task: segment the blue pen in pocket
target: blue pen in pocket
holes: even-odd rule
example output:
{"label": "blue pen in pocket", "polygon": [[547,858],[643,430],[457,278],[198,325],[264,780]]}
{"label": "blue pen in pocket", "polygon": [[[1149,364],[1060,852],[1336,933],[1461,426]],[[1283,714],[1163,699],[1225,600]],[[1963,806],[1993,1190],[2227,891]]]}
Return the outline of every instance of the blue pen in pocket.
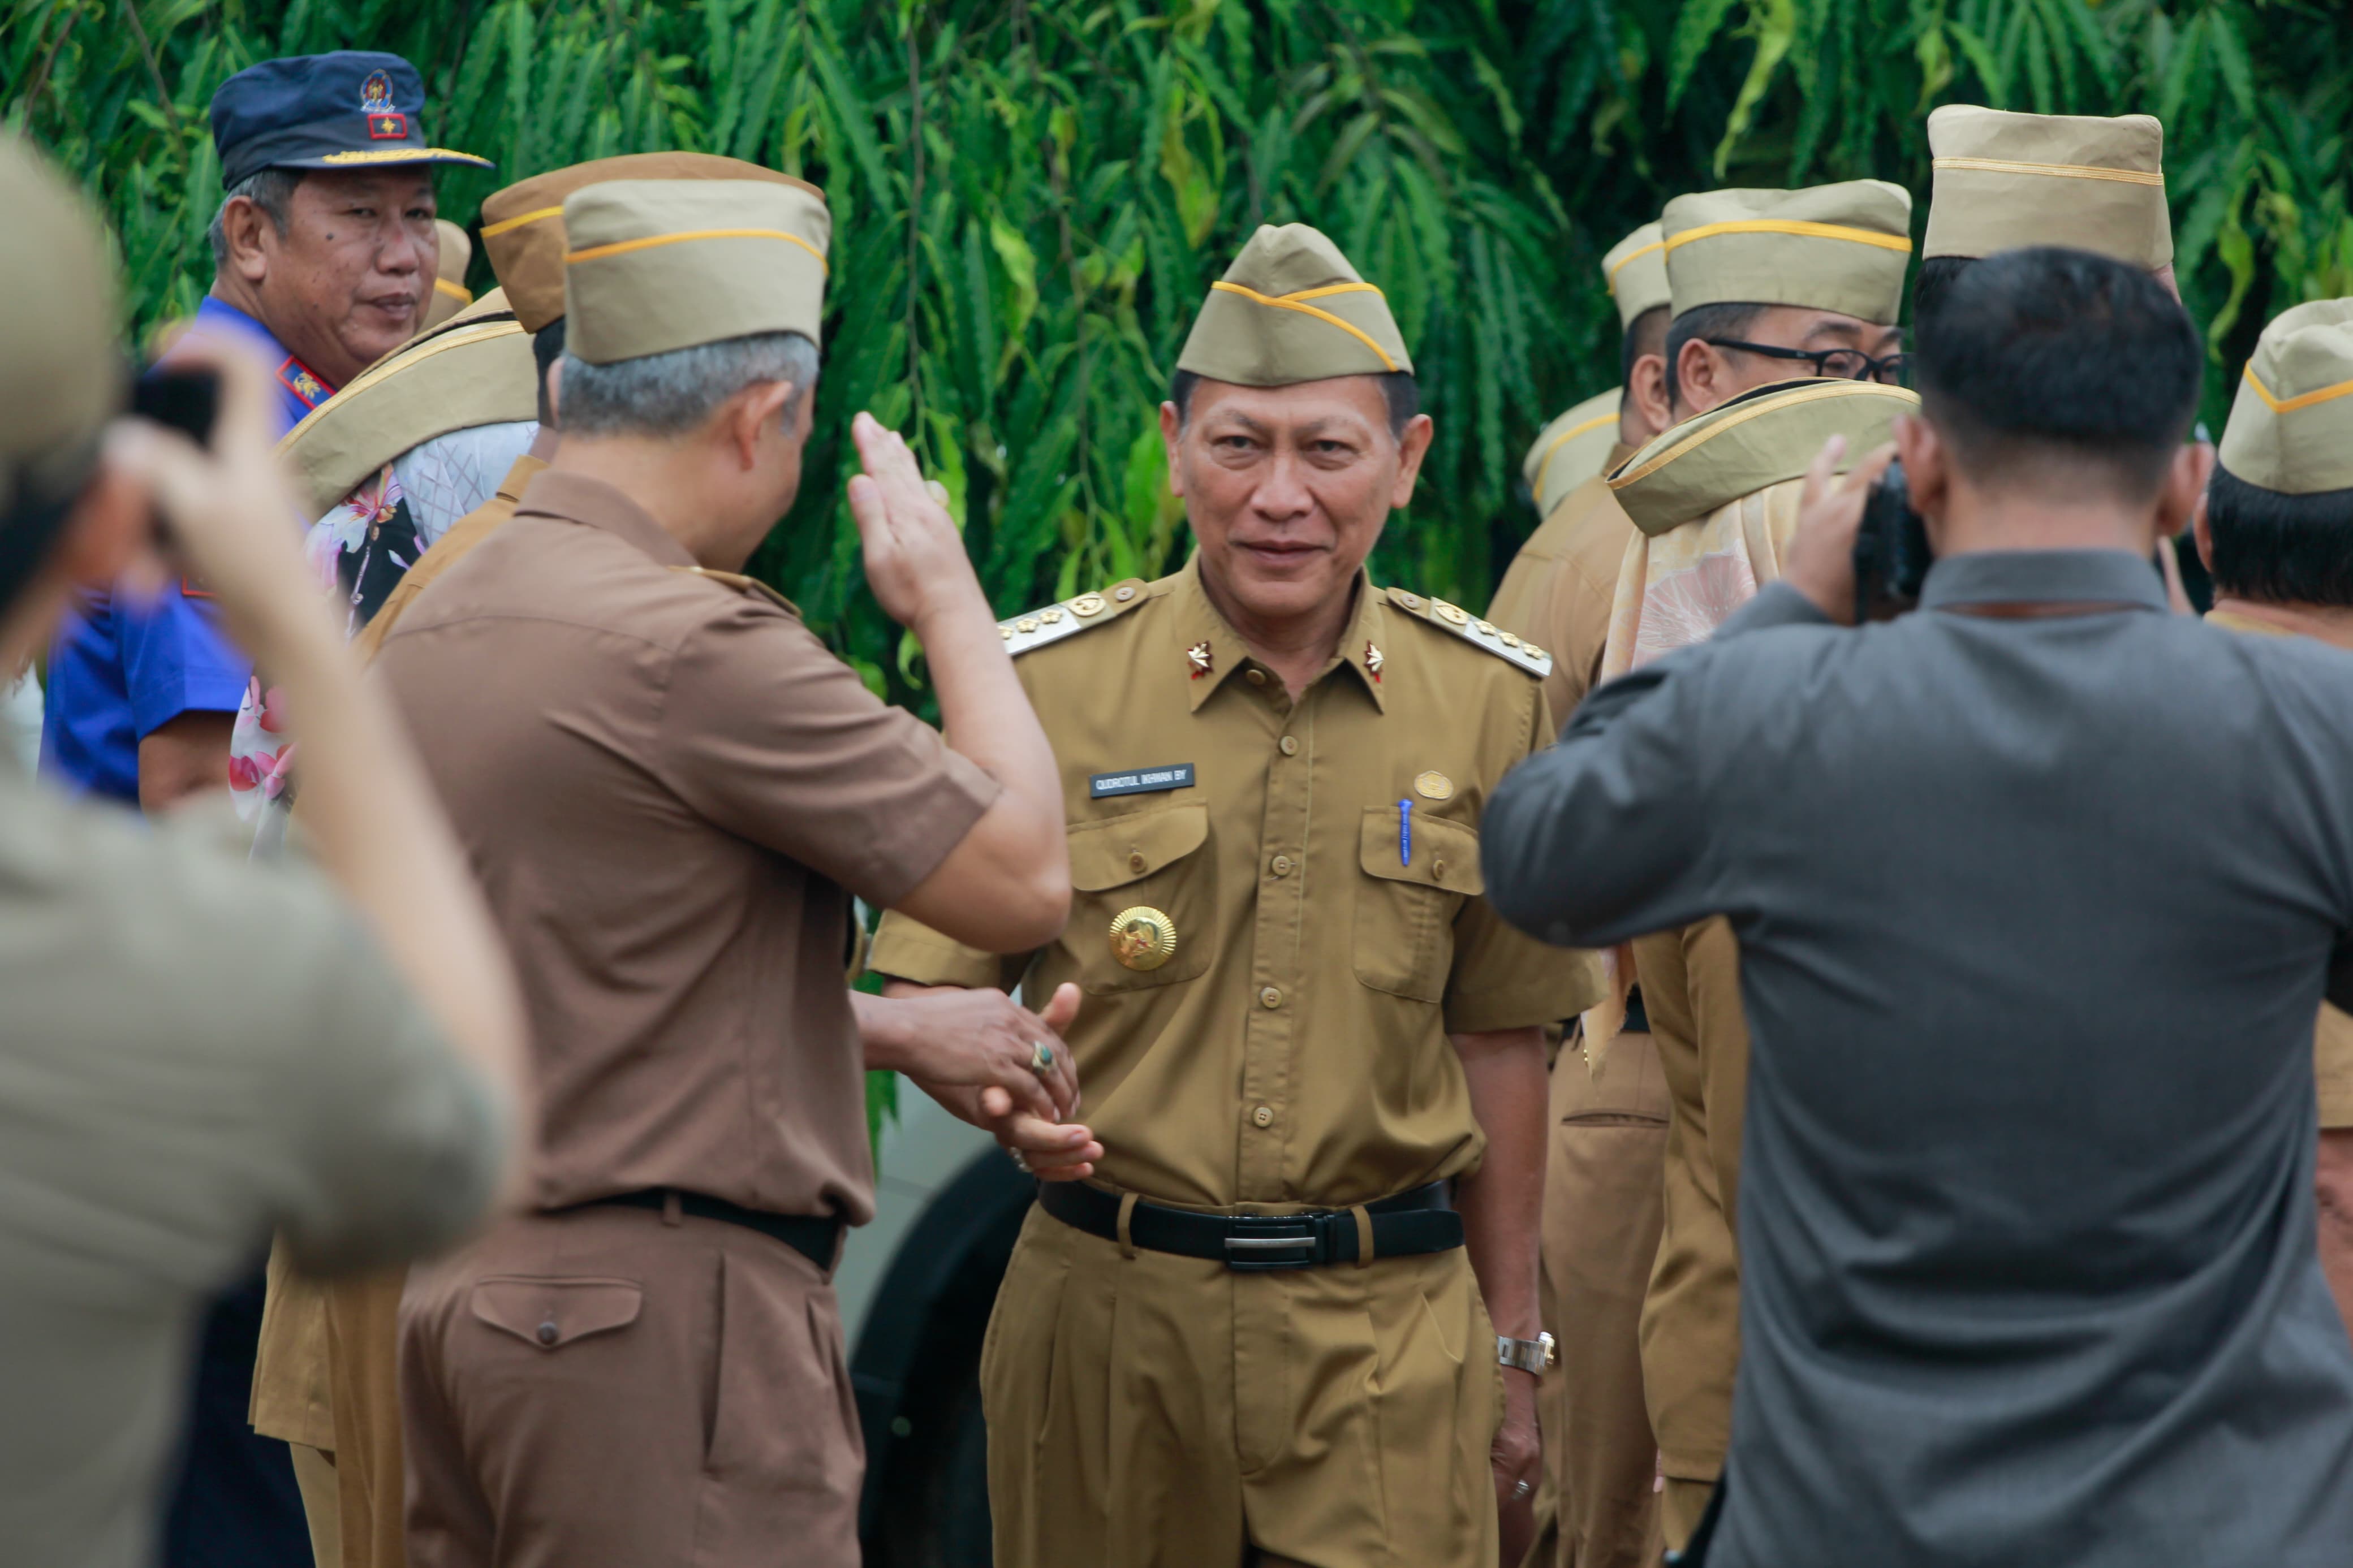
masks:
{"label": "blue pen in pocket", "polygon": [[1409,798],[1399,800],[1399,849],[1401,866],[1410,867],[1412,851],[1411,823],[1412,801]]}

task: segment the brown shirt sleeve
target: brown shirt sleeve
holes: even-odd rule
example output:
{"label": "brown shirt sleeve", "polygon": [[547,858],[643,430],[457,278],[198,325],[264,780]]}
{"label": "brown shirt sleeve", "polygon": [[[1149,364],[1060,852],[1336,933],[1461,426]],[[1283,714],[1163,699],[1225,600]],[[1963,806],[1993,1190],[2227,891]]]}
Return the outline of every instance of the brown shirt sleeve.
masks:
{"label": "brown shirt sleeve", "polygon": [[776,607],[746,599],[729,603],[686,638],[674,655],[651,762],[679,797],[713,824],[802,863],[878,908],[892,905],[932,874],[997,796],[1000,786],[977,766],[947,748],[940,733],[900,708],[884,705],[798,621]]}

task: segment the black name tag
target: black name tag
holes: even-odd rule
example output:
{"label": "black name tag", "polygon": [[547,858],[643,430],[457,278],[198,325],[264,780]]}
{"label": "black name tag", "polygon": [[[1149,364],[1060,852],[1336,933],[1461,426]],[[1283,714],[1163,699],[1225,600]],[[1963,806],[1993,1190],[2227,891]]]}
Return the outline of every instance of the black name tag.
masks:
{"label": "black name tag", "polygon": [[1160,792],[1192,786],[1195,782],[1193,763],[1166,765],[1124,772],[1099,773],[1090,777],[1090,797],[1094,798],[1144,793]]}

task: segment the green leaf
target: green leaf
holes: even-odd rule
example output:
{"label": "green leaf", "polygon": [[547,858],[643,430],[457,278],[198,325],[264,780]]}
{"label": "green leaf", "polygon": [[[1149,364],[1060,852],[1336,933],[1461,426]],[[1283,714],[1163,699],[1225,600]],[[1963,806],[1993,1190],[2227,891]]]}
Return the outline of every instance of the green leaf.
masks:
{"label": "green leaf", "polygon": [[1667,103],[1671,110],[1678,105],[1695,68],[1733,8],[1736,0],[1686,0],[1676,20],[1669,54]]}

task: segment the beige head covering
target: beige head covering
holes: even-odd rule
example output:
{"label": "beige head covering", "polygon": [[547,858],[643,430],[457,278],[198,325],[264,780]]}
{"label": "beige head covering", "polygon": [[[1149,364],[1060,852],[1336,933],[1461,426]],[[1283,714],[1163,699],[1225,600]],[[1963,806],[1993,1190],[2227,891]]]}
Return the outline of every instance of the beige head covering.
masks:
{"label": "beige head covering", "polygon": [[525,331],[534,333],[565,313],[565,257],[566,247],[562,205],[572,193],[593,184],[615,180],[754,180],[787,185],[823,199],[820,190],[802,180],[742,160],[697,153],[668,152],[623,155],[558,168],[503,188],[483,201],[480,233],[492,267]]}
{"label": "beige head covering", "polygon": [[0,209],[9,219],[0,226],[0,511],[26,500],[61,500],[85,476],[94,437],[123,407],[127,380],[118,329],[116,267],[97,214],[71,185],[24,140],[0,135]]}
{"label": "beige head covering", "polygon": [[438,244],[438,265],[434,290],[427,304],[420,330],[425,331],[441,324],[471,303],[473,297],[463,282],[472,252],[472,241],[462,227],[447,220],[435,220]]}
{"label": "beige head covering", "polygon": [[1618,440],[1622,389],[1614,387],[1573,406],[1549,423],[1538,435],[1524,459],[1523,470],[1535,500],[1538,516],[1546,516],[1568,493],[1599,472]]}
{"label": "beige head covering", "polygon": [[2353,488],[2353,298],[2307,302],[2284,312],[2266,326],[2246,367],[2218,451],[2220,465],[2241,481],[2274,491],[2299,496]]}
{"label": "beige head covering", "polygon": [[1860,180],[1794,190],[1730,189],[1680,196],[1668,203],[1661,219],[1674,313],[1717,302],[1787,305],[1841,313],[1877,324],[1893,325],[1898,318],[1911,246],[1909,192],[1885,181]]}
{"label": "beige head covering", "polygon": [[1968,105],[1946,105],[1933,111],[1926,125],[1933,164],[1933,195],[1923,247],[1923,256],[1981,257],[2029,245],[2059,245],[2091,250],[2153,272],[2169,263],[2173,251],[2162,168],[2163,128],[2148,114],[2110,118],[2022,113]]}
{"label": "beige head covering", "polygon": [[1671,302],[1662,225],[1656,221],[1638,227],[1606,253],[1603,261],[1605,276],[1620,316],[1621,332],[1630,328],[1636,319],[1650,310],[1668,306]]}
{"label": "beige head covering", "polygon": [[1177,368],[1214,380],[1250,386],[1281,386],[1346,375],[1413,371],[1410,359],[1381,291],[1364,280],[1334,243],[1313,226],[1293,224],[1261,226],[1204,301],[1177,361]]}
{"label": "beige head covering", "polygon": [[571,246],[566,258],[567,353],[588,363],[604,364],[757,333],[789,331],[819,340],[831,220],[822,199],[808,191],[777,184],[741,181],[617,181],[589,185],[565,199],[562,216]]}

